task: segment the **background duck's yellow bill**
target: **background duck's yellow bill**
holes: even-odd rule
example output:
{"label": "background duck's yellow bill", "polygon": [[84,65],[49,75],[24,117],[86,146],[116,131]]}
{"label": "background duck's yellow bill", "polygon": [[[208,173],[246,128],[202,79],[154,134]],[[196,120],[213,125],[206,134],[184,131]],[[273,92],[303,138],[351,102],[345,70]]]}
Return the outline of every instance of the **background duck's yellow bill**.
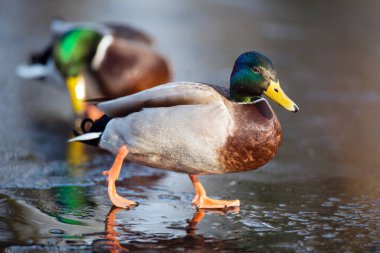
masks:
{"label": "background duck's yellow bill", "polygon": [[275,102],[277,103],[286,109],[293,112],[297,112],[299,109],[297,105],[283,92],[280,86],[279,82],[275,82],[271,81],[271,82],[267,90],[267,91],[264,92],[266,96],[267,96]]}
{"label": "background duck's yellow bill", "polygon": [[81,115],[84,113],[85,109],[85,103],[83,102],[85,97],[85,84],[84,79],[83,77],[79,75],[80,76],[68,77],[66,80],[66,82],[69,93],[71,100],[72,106],[74,111],[76,115]]}

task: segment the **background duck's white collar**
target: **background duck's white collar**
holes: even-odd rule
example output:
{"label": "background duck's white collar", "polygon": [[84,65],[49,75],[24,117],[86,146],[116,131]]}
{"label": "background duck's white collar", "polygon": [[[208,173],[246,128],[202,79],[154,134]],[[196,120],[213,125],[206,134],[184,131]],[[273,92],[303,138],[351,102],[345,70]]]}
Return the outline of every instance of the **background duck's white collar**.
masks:
{"label": "background duck's white collar", "polygon": [[91,66],[93,70],[97,70],[102,62],[105,56],[106,52],[108,48],[112,43],[114,39],[112,35],[107,35],[103,37],[99,43],[94,57],[92,62]]}

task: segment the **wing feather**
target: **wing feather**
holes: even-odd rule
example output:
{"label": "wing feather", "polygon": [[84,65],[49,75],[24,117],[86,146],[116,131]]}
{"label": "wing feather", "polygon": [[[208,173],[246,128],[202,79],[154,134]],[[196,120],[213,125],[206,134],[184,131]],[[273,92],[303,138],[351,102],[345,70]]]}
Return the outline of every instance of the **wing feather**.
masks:
{"label": "wing feather", "polygon": [[100,103],[97,106],[110,117],[120,117],[125,116],[131,113],[139,111],[144,108],[161,107],[169,107],[178,105],[201,104],[206,104],[218,101],[223,101],[227,98],[224,96],[210,85],[200,83],[184,82],[175,82],[161,85],[135,94]]}

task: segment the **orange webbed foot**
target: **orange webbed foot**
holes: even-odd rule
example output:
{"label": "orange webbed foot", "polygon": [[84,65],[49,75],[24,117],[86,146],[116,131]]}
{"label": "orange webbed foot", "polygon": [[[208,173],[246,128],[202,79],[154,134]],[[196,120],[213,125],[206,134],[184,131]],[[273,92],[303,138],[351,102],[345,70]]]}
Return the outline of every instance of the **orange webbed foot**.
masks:
{"label": "orange webbed foot", "polygon": [[240,201],[238,200],[221,200],[213,199],[208,197],[204,188],[200,182],[199,181],[196,175],[189,175],[190,178],[193,184],[195,191],[195,196],[192,201],[192,204],[196,206],[198,210],[199,209],[221,209],[225,210],[238,207],[240,206]]}
{"label": "orange webbed foot", "polygon": [[236,199],[237,200],[220,200],[209,198],[208,196],[204,195],[203,196],[199,196],[195,201],[193,199],[193,205],[194,205],[199,209],[222,209],[227,210],[225,209],[235,208],[240,206],[240,201]]}
{"label": "orange webbed foot", "polygon": [[137,206],[137,203],[129,200],[120,196],[116,191],[115,181],[112,181],[108,180],[108,191],[111,202],[117,207],[122,208],[128,209],[134,206]]}
{"label": "orange webbed foot", "polygon": [[137,206],[137,203],[126,199],[117,194],[115,183],[119,176],[122,165],[122,163],[124,159],[127,155],[128,154],[128,150],[126,146],[122,146],[119,150],[119,151],[116,157],[114,164],[111,169],[107,171],[103,171],[102,175],[108,175],[107,180],[109,197],[111,201],[116,207],[128,209],[133,206]]}

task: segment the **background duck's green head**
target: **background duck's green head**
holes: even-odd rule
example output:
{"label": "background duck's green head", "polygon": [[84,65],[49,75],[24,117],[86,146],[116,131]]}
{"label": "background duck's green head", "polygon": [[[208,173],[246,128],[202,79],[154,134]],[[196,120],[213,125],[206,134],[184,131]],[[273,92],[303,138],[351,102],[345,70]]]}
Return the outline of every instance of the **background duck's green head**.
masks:
{"label": "background duck's green head", "polygon": [[97,47],[102,38],[102,35],[95,31],[90,29],[81,29],[73,29],[62,35],[60,39],[55,43],[54,48],[54,57],[57,67],[64,77],[75,76],[79,75],[85,66],[86,64],[90,63],[96,52]]}
{"label": "background duck's green head", "polygon": [[296,104],[286,96],[286,94],[281,89],[274,66],[270,59],[266,56],[258,52],[253,51],[247,52],[239,56],[235,62],[230,81],[230,93],[231,99],[237,102],[252,102],[258,99],[264,94],[289,111],[297,112],[299,110]]}
{"label": "background duck's green head", "polygon": [[54,44],[53,51],[56,66],[65,79],[70,96],[73,108],[75,113],[80,116],[84,113],[85,105],[82,100],[85,98],[85,91],[84,80],[82,75],[85,68],[90,65],[96,53],[97,48],[103,36],[96,31],[89,29],[82,29],[78,28],[69,31],[62,35],[58,41]]}

